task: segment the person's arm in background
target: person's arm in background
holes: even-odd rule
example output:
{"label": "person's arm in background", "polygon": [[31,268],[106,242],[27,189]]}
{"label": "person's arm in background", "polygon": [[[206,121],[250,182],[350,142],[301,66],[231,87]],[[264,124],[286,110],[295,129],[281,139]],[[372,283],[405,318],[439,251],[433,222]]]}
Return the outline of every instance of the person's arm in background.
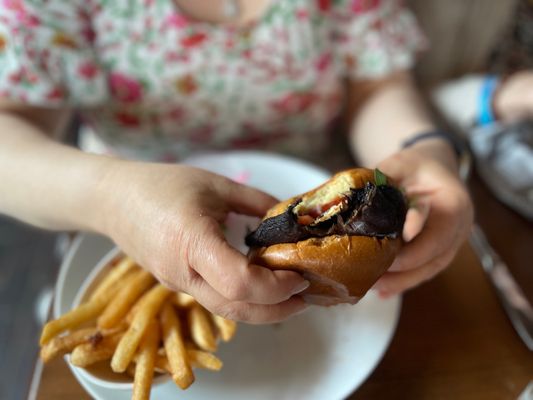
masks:
{"label": "person's arm in background", "polygon": [[457,162],[453,147],[445,140],[438,138],[423,139],[403,150],[402,145],[404,141],[418,134],[436,129],[408,73],[398,73],[385,79],[352,82],[350,86],[350,112],[351,122],[350,138],[353,154],[364,167],[378,167],[404,188],[411,203],[404,228],[403,237],[406,243],[390,269],[374,287],[384,296],[396,294],[411,288],[433,277],[450,263],[469,232],[473,218],[472,204],[466,189],[459,179]]}
{"label": "person's arm in background", "polygon": [[219,225],[230,211],[250,215],[261,216],[276,201],[266,194],[204,171],[179,165],[152,164],[128,161],[110,157],[89,154],[57,142],[44,133],[59,129],[64,116],[62,111],[38,110],[2,101],[0,105],[0,212],[43,228],[61,230],[89,230],[109,236],[131,257],[154,273],[158,279],[171,288],[183,290],[194,296],[212,312],[233,319],[251,322],[270,322],[280,320],[306,307],[301,299],[293,296],[306,288],[307,283],[298,273],[287,271],[271,271],[265,268],[248,264],[246,256],[229,246],[225,240]]}
{"label": "person's arm in background", "polygon": [[517,72],[504,79],[496,90],[495,97],[493,102],[494,112],[496,116],[504,122],[514,122],[529,118],[533,118],[533,70],[526,70]]}

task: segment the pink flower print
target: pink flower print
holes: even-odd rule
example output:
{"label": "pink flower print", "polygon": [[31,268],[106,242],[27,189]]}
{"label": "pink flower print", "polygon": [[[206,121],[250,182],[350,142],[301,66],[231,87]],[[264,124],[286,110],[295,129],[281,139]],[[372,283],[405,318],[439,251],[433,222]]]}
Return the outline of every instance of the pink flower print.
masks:
{"label": "pink flower print", "polygon": [[304,92],[294,92],[288,94],[282,98],[274,101],[270,105],[277,111],[284,114],[295,114],[300,113],[305,111],[312,105],[315,100],[316,96],[312,93]]}
{"label": "pink flower print", "polygon": [[176,29],[181,29],[185,28],[188,24],[188,22],[186,18],[185,18],[180,14],[176,13],[172,13],[165,18],[163,24],[163,29],[173,28]]}
{"label": "pink flower print", "polygon": [[40,25],[40,21],[38,17],[32,14],[26,12],[22,12],[18,14],[18,19],[21,24],[22,25],[29,28],[32,28],[36,27]]}
{"label": "pink flower print", "polygon": [[360,14],[368,12],[373,10],[379,7],[381,2],[381,0],[352,0],[351,7],[351,11],[355,14]]}
{"label": "pink flower print", "polygon": [[184,63],[188,63],[190,60],[189,54],[185,53],[182,53],[174,51],[169,51],[165,54],[165,58],[166,62]]}
{"label": "pink flower print", "polygon": [[228,68],[227,65],[221,64],[216,67],[217,73],[221,74],[222,75],[226,74],[228,72]]}
{"label": "pink flower print", "polygon": [[86,80],[90,80],[94,78],[98,73],[98,68],[93,62],[89,61],[81,64],[78,68],[78,74],[84,78]]}
{"label": "pink flower print", "polygon": [[207,39],[207,35],[204,33],[200,32],[198,33],[193,33],[183,38],[182,38],[180,42],[183,47],[187,48],[191,48],[196,47],[200,45]]}
{"label": "pink flower print", "polygon": [[245,49],[242,53],[242,57],[249,60],[251,59],[253,54],[252,49]]}
{"label": "pink flower print", "polygon": [[194,143],[201,144],[210,142],[212,140],[214,132],[214,127],[209,125],[205,125],[205,126],[200,127],[193,132],[189,137],[190,141]]}
{"label": "pink flower print", "polygon": [[112,72],[109,76],[108,80],[112,95],[118,100],[125,103],[134,103],[140,101],[142,97],[142,87],[140,83],[134,79],[124,74],[117,72]]}
{"label": "pink flower print", "polygon": [[226,40],[225,45],[226,49],[230,50],[234,48],[235,44],[235,41],[231,38],[230,38]]}
{"label": "pink flower print", "polygon": [[7,9],[13,11],[23,12],[25,11],[23,1],[21,0],[3,0],[2,5]]}
{"label": "pink flower print", "polygon": [[325,53],[321,55],[320,55],[318,59],[315,63],[315,67],[318,72],[323,72],[327,70],[330,66],[331,65],[332,57],[331,53]]}
{"label": "pink flower print", "polygon": [[24,72],[23,68],[21,68],[11,73],[8,77],[10,83],[15,84],[22,82],[23,78],[25,72]]}
{"label": "pink flower print", "polygon": [[140,125],[140,119],[135,115],[131,113],[127,112],[116,112],[114,116],[116,121],[121,125],[125,127],[131,127],[129,128],[139,127]]}
{"label": "pink flower print", "polygon": [[305,9],[300,9],[296,10],[296,16],[298,19],[299,20],[303,21],[307,20],[309,16],[309,12]]}

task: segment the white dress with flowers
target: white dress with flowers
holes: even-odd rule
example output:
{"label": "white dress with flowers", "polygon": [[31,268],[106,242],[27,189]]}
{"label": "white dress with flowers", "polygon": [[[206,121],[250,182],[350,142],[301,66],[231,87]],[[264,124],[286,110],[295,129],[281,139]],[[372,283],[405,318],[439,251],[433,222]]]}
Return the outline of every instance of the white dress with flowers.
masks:
{"label": "white dress with flowers", "polygon": [[0,0],[0,96],[25,104],[48,107],[75,107],[109,150],[127,156],[171,161],[195,151],[250,148],[291,152],[311,152],[325,145],[329,125],[341,109],[345,79],[379,78],[395,70],[409,68],[424,42],[412,15],[395,0],[274,0],[261,18],[243,28],[223,27],[188,19],[171,0]]}

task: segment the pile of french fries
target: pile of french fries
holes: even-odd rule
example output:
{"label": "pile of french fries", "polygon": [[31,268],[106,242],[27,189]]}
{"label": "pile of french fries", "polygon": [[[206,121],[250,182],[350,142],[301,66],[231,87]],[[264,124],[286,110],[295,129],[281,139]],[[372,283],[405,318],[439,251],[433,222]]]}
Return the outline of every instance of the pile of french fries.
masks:
{"label": "pile of french fries", "polygon": [[217,371],[222,368],[222,361],[213,354],[217,349],[218,337],[226,342],[232,339],[236,330],[236,323],[208,312],[190,296],[184,293],[174,292],[158,283],[152,275],[138,266],[129,257],[121,256],[82,304],[58,318],[50,321],[44,326],[40,340],[42,361],[46,362],[56,357],[70,353],[70,361],[73,365],[84,368],[109,359],[113,372],[129,374],[133,379],[133,399],[149,399],[154,373],[168,373],[181,389],[186,389],[194,382],[195,378],[192,368],[196,367]]}

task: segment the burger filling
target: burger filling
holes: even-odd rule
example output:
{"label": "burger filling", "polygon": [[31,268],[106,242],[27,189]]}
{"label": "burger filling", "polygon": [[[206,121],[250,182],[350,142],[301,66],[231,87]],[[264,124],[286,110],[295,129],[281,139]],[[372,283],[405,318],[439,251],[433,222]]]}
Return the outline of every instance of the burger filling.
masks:
{"label": "burger filling", "polygon": [[378,185],[372,182],[367,182],[363,188],[352,188],[344,182],[334,182],[316,191],[313,195],[300,198],[290,205],[284,213],[264,220],[256,230],[246,236],[246,244],[251,247],[261,247],[281,243],[293,243],[313,237],[323,237],[333,235],[346,235],[396,238],[401,234],[407,210],[406,200],[401,192],[395,187],[385,184]]}

